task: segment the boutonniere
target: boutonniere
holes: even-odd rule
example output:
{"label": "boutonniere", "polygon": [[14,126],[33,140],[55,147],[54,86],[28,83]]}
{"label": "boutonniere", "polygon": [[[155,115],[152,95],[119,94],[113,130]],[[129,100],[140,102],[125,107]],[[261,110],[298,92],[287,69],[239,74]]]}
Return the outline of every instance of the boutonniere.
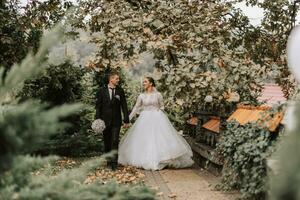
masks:
{"label": "boutonniere", "polygon": [[120,96],[119,95],[115,95],[115,97],[116,99],[120,100]]}

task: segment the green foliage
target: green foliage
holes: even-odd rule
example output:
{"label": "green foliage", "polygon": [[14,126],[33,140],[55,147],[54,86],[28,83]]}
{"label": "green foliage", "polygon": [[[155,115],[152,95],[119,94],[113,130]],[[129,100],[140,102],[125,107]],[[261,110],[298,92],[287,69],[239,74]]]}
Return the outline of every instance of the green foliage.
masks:
{"label": "green foliage", "polygon": [[243,0],[234,0],[237,2],[244,2],[252,6],[258,6],[264,10],[264,16],[261,25],[254,27],[240,27],[240,29],[244,34],[244,38],[238,42],[244,42],[250,54],[248,56],[252,58],[254,62],[262,64],[263,70],[274,69],[268,72],[268,76],[274,78],[276,82],[282,86],[285,95],[288,97],[294,93],[296,85],[294,77],[291,74],[287,66],[286,51],[286,45],[289,34],[292,28],[295,24],[295,16],[297,16],[299,12],[299,3],[294,3],[294,1],[284,0],[278,1],[275,3],[271,1]]}
{"label": "green foliage", "polygon": [[[0,58],[0,66],[7,68],[11,67],[15,63],[21,61],[26,55],[29,49],[36,45],[34,44],[39,42],[39,39],[36,40],[29,43],[28,39],[34,33],[29,31],[28,36],[26,34],[23,30],[19,20],[12,20],[20,17],[18,13],[19,5],[16,3],[11,3],[10,6],[8,1],[1,1],[0,24],[1,37],[0,44],[0,51],[2,52]],[[34,34],[38,35],[39,33],[37,32]]]}
{"label": "green foliage", "polygon": [[92,78],[85,69],[73,65],[68,62],[63,63],[63,64],[56,66],[51,65],[46,68],[44,74],[35,79],[28,80],[19,94],[22,100],[32,98],[40,100],[42,102],[47,102],[51,107],[68,103],[74,103],[78,102],[86,104],[86,108],[81,110],[81,112],[66,118],[62,121],[68,122],[72,125],[65,130],[59,132],[48,141],[46,146],[43,142],[38,150],[38,152],[45,154],[50,153],[56,153],[64,155],[76,155],[93,151],[99,152],[101,149],[101,139],[94,136],[91,132],[90,127],[91,123],[94,119],[94,107],[95,103],[91,99],[95,97],[93,89]]}
{"label": "green foliage", "polygon": [[132,200],[130,199],[145,200],[154,200],[154,196],[153,192],[143,186],[138,185],[122,186],[113,182],[103,185],[101,180],[96,180],[95,182],[88,184],[84,183],[88,174],[102,167],[105,162],[105,158],[99,158],[84,162],[79,167],[71,169],[66,169],[60,172],[53,174],[52,170],[56,160],[56,157],[39,158],[34,158],[27,156],[20,156],[15,158],[13,167],[5,176],[0,178],[0,198],[4,200],[17,199],[23,200],[28,199],[34,199],[38,200],[49,199],[62,199],[69,200],[73,199],[77,200],[86,199],[102,199],[104,200],[111,199]]}
{"label": "green foliage", "polygon": [[40,40],[42,35],[43,29],[51,27],[60,20],[65,13],[67,8],[72,5],[66,0],[63,5],[60,0],[56,0],[43,2],[35,1],[28,1],[25,7],[22,6],[19,0],[9,1],[5,0],[0,3],[1,12],[0,13],[0,32],[1,36],[0,43],[0,66],[5,68],[6,72],[14,63],[18,63],[24,59],[28,52],[32,52],[36,53],[40,44]]}
{"label": "green foliage", "polygon": [[299,180],[300,172],[300,161],[298,153],[300,149],[300,140],[299,136],[300,125],[299,121],[300,117],[300,105],[298,100],[296,100],[294,107],[293,117],[290,118],[291,121],[286,122],[290,124],[294,127],[287,128],[284,136],[279,144],[279,148],[272,157],[272,159],[277,161],[275,166],[277,170],[270,174],[270,199],[274,200],[289,199],[300,199],[300,193],[299,195],[300,187],[300,178]]}
{"label": "green foliage", "polygon": [[[92,32],[91,41],[98,45],[99,51],[91,61],[101,70],[108,66],[112,68],[119,67],[131,68],[141,62],[148,62],[139,59],[142,53],[148,53],[154,56],[156,62],[155,66],[161,73],[161,90],[164,94],[167,111],[178,122],[183,123],[188,114],[203,108],[202,103],[207,95],[213,96],[213,102],[204,106],[215,108],[221,112],[225,111],[226,104],[231,104],[227,97],[231,92],[236,93],[240,96],[240,101],[254,103],[264,81],[271,79],[276,80],[283,88],[286,96],[292,95],[295,82],[287,69],[285,46],[292,23],[293,12],[297,13],[299,6],[294,7],[291,1],[285,0],[275,3],[271,1],[243,0],[222,1],[218,0],[213,2],[203,1],[168,1],[164,0],[154,1],[149,0],[139,1],[91,1],[87,2],[79,0],[79,7],[76,7],[73,17],[75,27],[82,27]],[[264,9],[264,17],[261,25],[253,26],[247,16],[240,10],[234,7],[235,2],[244,2],[250,5],[256,5]]]}
{"label": "green foliage", "polygon": [[[89,2],[81,1],[74,17],[80,22],[84,21],[86,14],[91,15],[91,20],[88,20],[89,30],[93,32],[91,41],[98,45],[99,50],[92,61],[100,70],[107,66],[113,68],[124,67],[129,69],[138,63],[141,53],[148,53],[154,56],[156,62],[155,66],[162,75],[160,81],[162,86],[160,91],[164,92],[166,107],[178,122],[183,122],[187,114],[198,110],[201,105],[197,102],[203,102],[207,94],[213,96],[213,102],[210,106],[220,105],[221,111],[226,103],[229,92],[238,92],[241,101],[254,101],[260,88],[261,82],[266,75],[260,64],[256,64],[246,55],[250,54],[242,43],[231,46],[232,43],[243,38],[243,34],[234,34],[238,27],[248,23],[239,11],[234,10],[232,4],[221,1],[208,2],[188,1],[154,1],[146,0],[141,2],[123,1],[104,1],[100,3],[96,1]],[[102,12],[95,12],[98,8]],[[237,15],[229,15],[234,12]]]}
{"label": "green foliage", "polygon": [[65,117],[75,112],[73,111],[79,109],[78,105],[68,106],[67,105],[50,109],[46,109],[46,105],[41,105],[36,102],[27,101],[27,102],[18,105],[10,106],[6,106],[1,115],[0,122],[1,137],[0,158],[1,163],[8,165],[10,160],[9,158],[13,155],[17,154],[21,152],[25,153],[33,149],[37,143],[45,142],[49,136],[55,134],[65,128],[67,124],[59,121],[60,118]]}
{"label": "green foliage", "polygon": [[[14,156],[13,161],[11,164],[11,168],[4,175],[0,180],[1,180],[0,185],[0,197],[4,195],[3,191],[15,189],[17,190],[21,189],[21,187],[28,184],[30,180],[31,174],[32,173],[44,167],[49,167],[51,166],[50,163],[54,164],[53,163],[59,158],[54,156],[50,156],[46,158],[37,157],[33,157],[28,155],[17,155],[19,156]],[[47,166],[45,165],[48,163],[50,164]]]}
{"label": "green foliage", "polygon": [[62,34],[62,29],[58,26],[51,32],[43,37],[41,41],[41,46],[35,55],[29,54],[26,57],[20,64],[16,64],[10,68],[11,70],[4,76],[4,70],[1,71],[0,99],[1,107],[0,125],[1,133],[0,137],[1,142],[0,161],[1,159],[0,169],[5,169],[9,167],[13,156],[21,152],[26,152],[38,142],[44,141],[59,130],[66,127],[66,123],[60,121],[61,118],[69,115],[80,109],[82,106],[74,105],[66,105],[50,109],[46,109],[45,104],[39,104],[31,100],[18,104],[15,98],[15,91],[24,85],[24,81],[29,78],[34,78],[44,70],[46,56],[49,48],[50,48],[56,43],[53,41],[59,41]]}
{"label": "green foliage", "polygon": [[79,101],[82,95],[84,88],[81,84],[81,80],[84,74],[84,69],[77,67],[72,66],[70,63],[67,62],[60,65],[56,66],[51,65],[47,67],[44,74],[35,79],[26,81],[24,86],[21,92],[20,96],[25,99],[30,98],[40,99],[42,102],[46,102],[53,106],[60,105],[66,103],[74,102]]}
{"label": "green foliage", "polygon": [[217,152],[224,157],[225,165],[222,174],[222,183],[218,186],[222,189],[238,189],[241,191],[243,199],[263,199],[267,190],[267,172],[266,159],[269,157],[273,150],[272,145],[272,139],[269,131],[263,129],[255,124],[248,124],[241,126],[236,122],[232,122],[228,124],[227,129],[223,134],[220,141],[217,145]]}
{"label": "green foliage", "polygon": [[[9,73],[5,76],[6,71],[2,68],[0,71],[1,79],[0,86],[0,95],[6,95],[14,92],[11,90],[16,90],[20,89],[24,85],[24,81],[30,78],[33,78],[42,72],[45,66],[45,61],[49,48],[53,45],[53,41],[59,40],[62,34],[62,30],[60,27],[56,27],[52,32],[52,34],[46,34],[41,41],[41,46],[35,55],[28,54],[23,61],[19,64],[14,64],[10,69]],[[7,98],[2,98],[0,103],[3,103]]]}
{"label": "green foliage", "polygon": [[[139,186],[121,186],[112,182],[104,186],[100,180],[90,184],[85,184],[84,182],[88,174],[103,166],[105,160],[104,157],[85,162],[77,168],[69,170],[67,169],[57,173],[53,173],[52,169],[57,157],[38,157],[26,155],[29,150],[39,142],[46,140],[49,136],[66,127],[66,123],[60,121],[60,118],[72,114],[83,107],[76,105],[68,105],[58,106],[46,109],[44,104],[40,104],[36,101],[28,100],[18,104],[14,97],[15,91],[28,78],[35,78],[42,70],[47,52],[61,36],[61,32],[56,29],[44,38],[41,43],[42,45],[34,56],[29,54],[25,60],[19,65],[14,65],[2,81],[1,79],[0,92],[1,102],[0,125],[0,199],[7,200],[15,199],[20,200],[34,199],[38,200],[51,199],[64,199],[68,200],[91,199],[121,199],[128,200],[132,199],[149,200],[154,200],[154,194],[147,188]],[[19,85],[11,85],[14,83],[19,83]]]}

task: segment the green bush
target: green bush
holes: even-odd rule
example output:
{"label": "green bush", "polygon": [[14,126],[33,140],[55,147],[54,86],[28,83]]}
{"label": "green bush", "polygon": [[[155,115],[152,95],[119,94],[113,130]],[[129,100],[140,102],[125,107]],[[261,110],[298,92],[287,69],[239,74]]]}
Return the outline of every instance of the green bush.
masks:
{"label": "green bush", "polygon": [[46,154],[53,153],[64,155],[76,155],[94,152],[101,152],[101,137],[92,134],[90,128],[91,123],[94,119],[94,103],[92,100],[94,97],[93,83],[92,76],[84,69],[73,65],[67,62],[57,66],[48,66],[43,75],[34,79],[26,81],[22,90],[19,95],[22,101],[32,98],[48,103],[50,108],[51,107],[68,103],[73,103],[80,102],[87,106],[78,113],[63,119],[63,121],[68,122],[72,125],[65,130],[61,131],[50,139],[46,144],[42,143],[39,148],[36,149],[38,153]]}
{"label": "green bush", "polygon": [[45,105],[41,105],[36,102],[29,101],[18,105],[11,106],[7,106],[3,112],[0,119],[0,130],[2,134],[0,136],[1,145],[0,150],[0,162],[3,163],[1,167],[9,166],[10,157],[15,154],[21,153],[26,153],[32,151],[37,143],[45,142],[48,137],[67,127],[67,124],[58,120],[61,118],[71,114],[74,107],[66,106],[57,107],[52,109],[45,109]]}
{"label": "green bush", "polygon": [[65,103],[69,103],[79,101],[82,95],[84,89],[81,83],[82,78],[84,74],[84,70],[78,67],[74,67],[68,62],[63,63],[63,64],[56,66],[51,65],[48,67],[43,75],[35,79],[26,81],[22,91],[21,91],[20,95],[22,99],[33,98],[39,99],[44,102],[48,102],[52,106],[60,105]]}
{"label": "green bush", "polygon": [[241,127],[237,122],[232,122],[228,124],[227,129],[223,134],[217,146],[217,152],[224,157],[224,168],[222,174],[222,183],[218,187],[225,190],[236,189],[240,190],[244,199],[264,199],[267,188],[266,184],[267,178],[267,171],[266,160],[273,151],[272,142],[273,140],[268,130],[263,129],[256,124],[249,123]]}

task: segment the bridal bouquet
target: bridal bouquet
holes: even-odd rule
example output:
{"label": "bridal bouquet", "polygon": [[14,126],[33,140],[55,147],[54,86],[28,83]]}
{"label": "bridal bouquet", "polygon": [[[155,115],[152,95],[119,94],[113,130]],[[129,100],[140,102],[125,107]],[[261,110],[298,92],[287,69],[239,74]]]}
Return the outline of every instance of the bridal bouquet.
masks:
{"label": "bridal bouquet", "polygon": [[99,134],[103,132],[106,127],[105,128],[105,123],[104,121],[100,119],[96,119],[95,122],[94,120],[91,126],[92,130],[97,134]]}

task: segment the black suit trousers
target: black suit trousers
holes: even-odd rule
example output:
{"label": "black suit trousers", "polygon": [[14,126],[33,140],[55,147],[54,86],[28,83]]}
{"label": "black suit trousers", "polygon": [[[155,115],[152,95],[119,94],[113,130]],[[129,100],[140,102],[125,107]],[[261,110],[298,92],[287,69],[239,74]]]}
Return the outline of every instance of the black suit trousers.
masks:
{"label": "black suit trousers", "polygon": [[[107,153],[113,150],[118,150],[119,140],[120,128],[122,127],[118,126],[111,125],[107,127],[106,128],[103,133],[104,141],[104,149],[105,153]],[[110,162],[116,164],[118,160],[118,154],[115,155]]]}

